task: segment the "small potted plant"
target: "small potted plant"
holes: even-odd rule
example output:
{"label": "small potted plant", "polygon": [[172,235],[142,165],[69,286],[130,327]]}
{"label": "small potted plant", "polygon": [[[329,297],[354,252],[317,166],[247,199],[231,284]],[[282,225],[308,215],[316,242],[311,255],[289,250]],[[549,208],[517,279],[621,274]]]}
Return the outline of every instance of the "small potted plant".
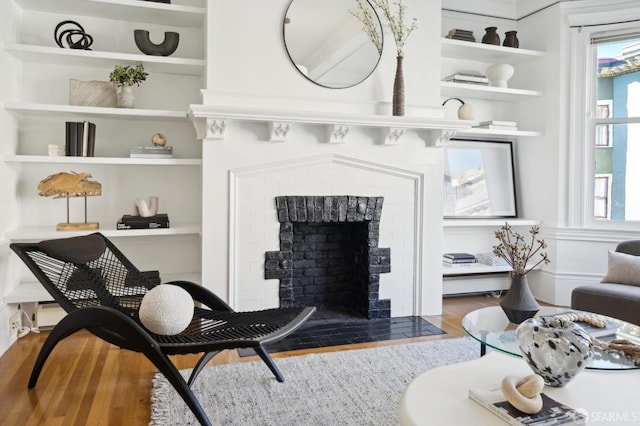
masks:
{"label": "small potted plant", "polygon": [[114,70],[110,73],[109,80],[116,86],[117,94],[117,107],[122,108],[134,108],[134,98],[132,88],[133,84],[139,86],[141,82],[145,81],[148,73],[144,71],[143,64],[139,64],[134,67],[128,66],[116,65]]}

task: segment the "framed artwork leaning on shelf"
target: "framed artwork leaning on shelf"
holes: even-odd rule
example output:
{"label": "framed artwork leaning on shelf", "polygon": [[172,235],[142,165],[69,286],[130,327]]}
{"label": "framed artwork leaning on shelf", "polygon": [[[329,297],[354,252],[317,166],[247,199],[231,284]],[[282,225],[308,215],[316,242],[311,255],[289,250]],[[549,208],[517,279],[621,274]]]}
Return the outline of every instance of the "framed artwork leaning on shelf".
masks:
{"label": "framed artwork leaning on shelf", "polygon": [[464,139],[452,139],[445,148],[444,181],[444,217],[449,219],[454,218],[474,219],[483,218],[512,218],[517,216],[512,143],[500,141],[483,141]]}

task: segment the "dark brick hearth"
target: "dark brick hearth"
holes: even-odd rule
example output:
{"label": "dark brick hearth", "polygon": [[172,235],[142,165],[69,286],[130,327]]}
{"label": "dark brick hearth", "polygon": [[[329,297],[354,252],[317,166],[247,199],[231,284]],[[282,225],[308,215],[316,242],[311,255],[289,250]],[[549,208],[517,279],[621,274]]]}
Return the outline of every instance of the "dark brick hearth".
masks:
{"label": "dark brick hearth", "polygon": [[369,319],[390,317],[390,300],[379,300],[379,274],[390,272],[390,248],[378,248],[379,234],[379,223],[382,211],[383,197],[339,196],[276,196],[277,213],[280,224],[280,251],[265,252],[265,279],[280,279],[280,306],[315,305],[321,312],[332,311],[353,311]]}

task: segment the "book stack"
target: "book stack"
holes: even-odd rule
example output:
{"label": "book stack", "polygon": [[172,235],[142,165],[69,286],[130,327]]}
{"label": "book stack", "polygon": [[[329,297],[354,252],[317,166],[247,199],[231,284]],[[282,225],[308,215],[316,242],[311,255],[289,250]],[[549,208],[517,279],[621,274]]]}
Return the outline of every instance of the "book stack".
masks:
{"label": "book stack", "polygon": [[586,415],[550,397],[544,393],[540,394],[543,401],[543,407],[541,411],[535,414],[528,414],[520,411],[511,405],[504,396],[500,388],[494,389],[469,389],[469,398],[481,405],[509,424],[514,425],[537,425],[541,426],[562,425],[581,425],[586,424]]}
{"label": "book stack", "polygon": [[96,127],[95,123],[86,121],[82,122],[65,122],[65,156],[74,156],[93,157],[95,150],[95,137]]}
{"label": "book stack", "polygon": [[475,128],[481,128],[497,130],[517,130],[517,123],[512,121],[507,121],[492,120],[488,121],[483,121],[478,124]]}
{"label": "book stack", "polygon": [[461,73],[457,73],[448,76],[444,78],[444,81],[458,83],[472,84],[485,85],[489,85],[489,80],[485,75],[477,74]]}
{"label": "book stack", "polygon": [[130,151],[130,158],[136,158],[159,159],[169,159],[173,158],[173,146],[134,146]]}
{"label": "book stack", "polygon": [[443,256],[443,263],[450,265],[465,265],[477,263],[478,261],[475,255],[468,253],[445,253]]}
{"label": "book stack", "polygon": [[473,31],[460,29],[451,29],[448,33],[446,38],[466,41],[475,42],[476,40],[473,34]]}
{"label": "book stack", "polygon": [[160,213],[153,216],[146,217],[127,215],[123,215],[121,219],[117,224],[117,230],[142,229],[154,229],[169,228],[170,224],[168,216],[166,213]]}

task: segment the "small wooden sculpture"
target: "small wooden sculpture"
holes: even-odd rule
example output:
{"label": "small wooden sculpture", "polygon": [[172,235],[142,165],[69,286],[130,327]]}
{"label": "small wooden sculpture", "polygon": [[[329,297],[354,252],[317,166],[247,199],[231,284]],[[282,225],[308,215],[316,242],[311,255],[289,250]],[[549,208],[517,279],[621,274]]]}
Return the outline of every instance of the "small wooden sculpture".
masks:
{"label": "small wooden sculpture", "polygon": [[[47,197],[53,196],[54,199],[63,198],[67,198],[67,222],[56,224],[56,230],[93,230],[99,228],[99,222],[87,222],[87,196],[100,196],[102,193],[102,187],[99,182],[88,180],[93,176],[89,173],[61,172],[49,176],[40,181],[38,185],[39,195]],[[84,213],[85,219],[83,223],[69,223],[69,198],[85,197],[85,209]]]}
{"label": "small wooden sculpture", "polygon": [[542,398],[540,394],[544,386],[544,381],[542,377],[534,373],[523,378],[515,376],[506,376],[501,383],[501,389],[507,401],[517,409],[528,414],[534,414],[540,412],[543,406]]}

